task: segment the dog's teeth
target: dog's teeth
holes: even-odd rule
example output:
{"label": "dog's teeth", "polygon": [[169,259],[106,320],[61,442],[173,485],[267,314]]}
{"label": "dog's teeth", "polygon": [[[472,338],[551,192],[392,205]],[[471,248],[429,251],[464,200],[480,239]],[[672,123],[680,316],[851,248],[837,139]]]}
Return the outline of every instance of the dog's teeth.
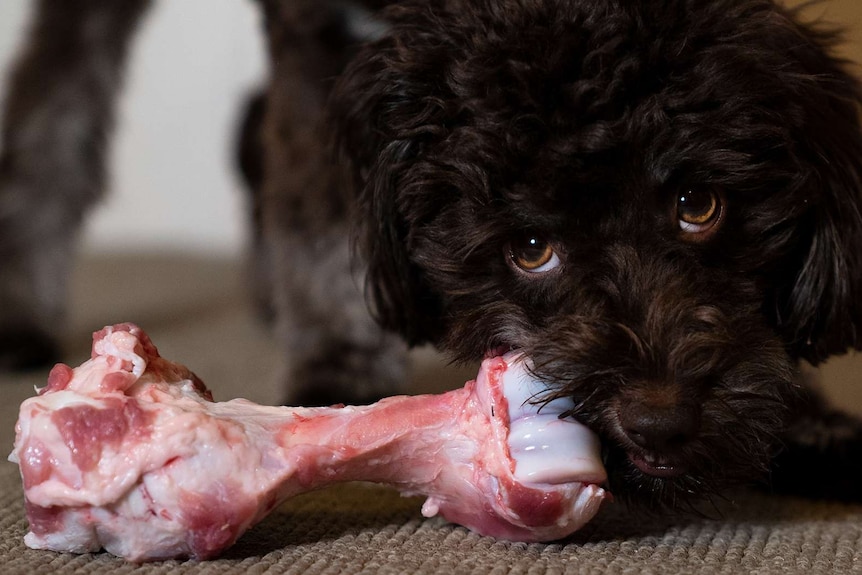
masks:
{"label": "dog's teeth", "polygon": [[557,484],[578,481],[600,484],[606,480],[606,473],[601,461],[599,439],[590,429],[571,418],[560,419],[559,415],[572,407],[572,402],[566,398],[556,399],[546,404],[531,405],[530,400],[540,398],[545,385],[529,376],[523,356],[517,353],[508,353],[504,357],[508,367],[502,378],[503,389],[509,405],[509,441],[510,455],[515,462],[514,476],[522,482]]}

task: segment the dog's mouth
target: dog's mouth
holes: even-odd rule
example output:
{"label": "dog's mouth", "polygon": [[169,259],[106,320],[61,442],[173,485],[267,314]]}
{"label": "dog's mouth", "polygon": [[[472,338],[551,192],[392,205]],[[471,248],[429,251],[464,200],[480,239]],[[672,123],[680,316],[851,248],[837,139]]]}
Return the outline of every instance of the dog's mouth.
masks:
{"label": "dog's mouth", "polygon": [[670,479],[678,477],[684,474],[687,470],[685,465],[666,456],[645,452],[640,452],[630,451],[626,453],[629,461],[640,471],[646,475],[663,479]]}
{"label": "dog's mouth", "polygon": [[[630,464],[641,473],[646,476],[662,480],[671,480],[681,477],[690,471],[689,466],[680,458],[673,454],[661,453],[640,448],[627,439],[617,423],[615,433],[607,434],[601,423],[590,417],[585,417],[580,422],[590,428],[597,441],[611,445],[616,444],[618,449],[611,449],[620,455],[624,453]],[[545,403],[541,409],[542,413],[557,416],[561,413],[567,412],[572,405],[572,400],[568,398],[557,398],[549,402]],[[490,357],[521,357],[521,352],[513,349],[509,346],[499,346],[491,349],[486,353],[486,359]],[[542,396],[537,390],[534,395],[527,395],[520,400],[513,402],[517,405],[529,404],[531,399]],[[564,406],[553,409],[556,403],[560,403]],[[596,445],[595,449],[602,449]],[[609,461],[605,460],[606,466]]]}

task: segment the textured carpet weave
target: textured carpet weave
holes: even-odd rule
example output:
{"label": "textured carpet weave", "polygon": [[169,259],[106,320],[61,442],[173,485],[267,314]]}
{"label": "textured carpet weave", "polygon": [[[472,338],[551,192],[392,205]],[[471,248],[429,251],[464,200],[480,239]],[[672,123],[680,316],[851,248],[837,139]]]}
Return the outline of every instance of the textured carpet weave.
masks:
{"label": "textured carpet weave", "polygon": [[[205,562],[173,561],[136,565],[103,553],[79,555],[30,550],[22,542],[27,529],[18,467],[0,461],[0,574],[86,575],[99,573],[124,574],[228,573],[245,574],[464,574],[669,573],[862,574],[862,507],[746,493],[731,495],[706,517],[653,517],[637,515],[619,504],[610,504],[584,529],[565,542],[550,544],[509,543],[479,536],[438,519],[422,519],[419,499],[402,497],[388,489],[362,484],[349,484],[298,497],[286,503],[248,533],[220,559]],[[78,269],[73,296],[73,311],[66,335],[68,362],[77,364],[89,355],[89,333],[107,324],[126,320],[138,322],[149,331],[164,356],[189,365],[212,387],[218,400],[243,395],[261,403],[278,401],[278,351],[266,332],[254,323],[243,298],[236,267],[231,263],[137,258],[86,262]],[[33,385],[43,385],[47,370],[26,374],[0,374],[0,444],[4,457],[11,449],[19,403],[33,393]],[[455,386],[464,382],[461,374],[451,373],[445,377]],[[432,365],[435,382],[445,370]]]}
{"label": "textured carpet weave", "polygon": [[387,489],[361,484],[346,485],[292,499],[248,533],[221,558],[205,562],[173,561],[135,565],[105,554],[77,555],[31,550],[22,544],[26,527],[17,468],[4,464],[0,478],[0,572],[12,574],[180,573],[295,574],[496,574],[585,573],[862,573],[862,508],[750,495],[743,496],[718,519],[631,517],[624,508],[609,508],[568,542],[552,544],[526,544],[503,542],[480,536],[437,519],[427,520],[419,515],[420,500],[401,497]]}

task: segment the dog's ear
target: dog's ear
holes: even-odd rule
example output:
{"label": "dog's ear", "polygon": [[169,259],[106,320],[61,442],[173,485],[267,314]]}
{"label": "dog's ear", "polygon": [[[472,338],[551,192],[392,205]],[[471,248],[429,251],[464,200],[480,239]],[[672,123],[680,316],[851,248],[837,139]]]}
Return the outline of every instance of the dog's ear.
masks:
{"label": "dog's ear", "polygon": [[791,353],[816,364],[831,355],[862,347],[862,131],[859,118],[862,95],[859,84],[845,69],[845,63],[829,55],[837,37],[835,33],[819,31],[809,26],[799,26],[794,32],[806,41],[793,52],[805,71],[806,76],[795,86],[807,86],[798,94],[801,112],[797,135],[800,139],[807,172],[800,200],[811,206],[799,225],[801,238],[788,282],[778,288],[777,302],[780,326],[788,342]]}
{"label": "dog's ear", "polygon": [[[418,268],[411,260],[412,227],[416,219],[411,190],[416,191],[416,162],[428,141],[434,138],[433,104],[434,94],[428,83],[440,70],[433,70],[436,50],[440,49],[440,42],[430,38],[409,18],[420,18],[426,10],[396,6],[386,11],[390,31],[360,51],[337,81],[328,104],[328,118],[340,159],[349,164],[355,195],[357,249],[366,267],[366,288],[372,311],[384,327],[398,332],[412,344],[434,341],[442,329],[440,300],[428,290]],[[419,44],[437,44],[423,49]]]}

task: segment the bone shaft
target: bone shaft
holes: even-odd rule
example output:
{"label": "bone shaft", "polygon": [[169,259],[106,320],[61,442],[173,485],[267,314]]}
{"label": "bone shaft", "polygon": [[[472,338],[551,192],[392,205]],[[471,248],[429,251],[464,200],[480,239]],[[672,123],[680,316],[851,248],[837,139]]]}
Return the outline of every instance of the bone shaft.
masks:
{"label": "bone shaft", "polygon": [[[468,394],[462,389],[439,395],[405,396],[390,398],[369,406],[304,410],[314,412],[312,417],[300,416],[281,428],[277,441],[291,461],[302,458],[296,478],[304,488],[314,489],[338,482],[358,480],[412,488],[432,482],[437,468],[446,463],[445,454],[450,436],[457,428],[456,422]],[[381,420],[389,423],[381,426]]]}

